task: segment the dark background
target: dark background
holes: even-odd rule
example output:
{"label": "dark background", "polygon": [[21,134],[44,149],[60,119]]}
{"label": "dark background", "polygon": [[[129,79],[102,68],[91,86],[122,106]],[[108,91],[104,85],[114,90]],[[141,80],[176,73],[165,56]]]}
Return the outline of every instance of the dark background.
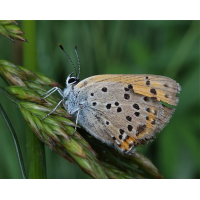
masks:
{"label": "dark background", "polygon": [[[26,34],[29,44],[23,44],[19,42],[14,43],[0,34],[0,59],[9,61],[23,66],[24,59],[31,60],[31,55],[26,55],[25,50],[27,45],[37,45],[37,52],[33,52],[37,57],[38,71],[54,79],[58,82],[64,85],[67,75],[73,71],[73,67],[65,55],[58,47],[58,43],[61,43],[70,57],[77,67],[77,62],[76,55],[74,51],[74,45],[78,45],[78,52],[81,65],[81,73],[80,78],[83,79],[93,75],[102,74],[155,74],[169,77],[176,80],[181,86],[182,90],[179,96],[180,100],[175,112],[168,125],[157,136],[156,140],[145,147],[136,148],[150,159],[160,171],[164,178],[200,178],[199,137],[199,105],[200,100],[199,95],[199,52],[200,45],[199,36],[199,21],[37,21],[35,28],[29,33],[23,29],[24,21],[20,21],[19,25]],[[21,175],[13,142],[7,126],[0,116],[0,178],[21,178]],[[72,164],[62,158],[50,149],[46,148],[47,168],[47,178],[89,178],[89,176],[83,173],[78,166]],[[1,103],[6,111],[17,133],[25,162],[26,164],[26,149],[25,138],[26,124],[19,110],[0,93]],[[5,86],[4,82],[0,79],[0,86]]]}

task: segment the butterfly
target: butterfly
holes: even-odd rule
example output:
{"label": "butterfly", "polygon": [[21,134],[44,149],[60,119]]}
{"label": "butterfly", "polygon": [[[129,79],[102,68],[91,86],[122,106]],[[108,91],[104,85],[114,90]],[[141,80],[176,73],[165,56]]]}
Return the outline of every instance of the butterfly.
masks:
{"label": "butterfly", "polygon": [[[62,103],[67,112],[76,118],[76,124],[80,124],[89,133],[104,143],[113,146],[121,152],[128,153],[133,152],[136,146],[152,141],[155,137],[155,132],[160,132],[168,123],[175,109],[164,106],[161,102],[162,101],[175,106],[178,104],[179,99],[177,95],[181,90],[180,85],[175,81],[167,77],[156,75],[152,75],[144,74],[140,75],[134,74],[115,74],[98,75],[87,78],[81,81],[79,80],[80,70],[80,65],[76,45],[75,50],[78,59],[79,69],[79,74],[74,77],[70,74],[66,80],[66,87],[63,91],[56,86],[43,95],[46,98],[57,90],[63,98],[58,104],[45,118],[55,111],[61,103]],[[74,64],[66,53],[63,47],[59,44],[60,47],[68,57],[75,68]]]}

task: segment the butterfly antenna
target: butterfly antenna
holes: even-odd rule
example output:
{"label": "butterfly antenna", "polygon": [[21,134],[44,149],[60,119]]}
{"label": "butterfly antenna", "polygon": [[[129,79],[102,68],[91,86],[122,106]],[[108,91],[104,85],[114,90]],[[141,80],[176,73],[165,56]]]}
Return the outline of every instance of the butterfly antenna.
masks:
{"label": "butterfly antenna", "polygon": [[74,47],[76,55],[78,60],[79,70],[78,77],[76,78],[79,78],[80,72],[80,64],[77,50],[77,46],[75,44],[75,47]]}
{"label": "butterfly antenna", "polygon": [[76,73],[76,78],[77,76],[77,72],[76,68],[74,64],[68,55],[65,51],[62,45],[60,43],[59,46],[61,49],[66,55],[72,64],[74,68]]}

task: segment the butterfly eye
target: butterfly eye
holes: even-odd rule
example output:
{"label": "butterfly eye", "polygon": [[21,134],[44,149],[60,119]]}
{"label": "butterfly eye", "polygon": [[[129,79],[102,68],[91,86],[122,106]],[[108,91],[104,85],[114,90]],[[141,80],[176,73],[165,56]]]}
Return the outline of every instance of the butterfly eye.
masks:
{"label": "butterfly eye", "polygon": [[77,84],[80,80],[79,78],[75,77],[71,77],[73,73],[72,73],[67,77],[66,84],[68,86],[73,84]]}
{"label": "butterfly eye", "polygon": [[68,84],[66,85],[71,85],[79,82],[79,79],[75,77],[68,77],[66,83]]}
{"label": "butterfly eye", "polygon": [[70,78],[68,82],[68,83],[72,83],[76,81],[76,79],[74,78]]}

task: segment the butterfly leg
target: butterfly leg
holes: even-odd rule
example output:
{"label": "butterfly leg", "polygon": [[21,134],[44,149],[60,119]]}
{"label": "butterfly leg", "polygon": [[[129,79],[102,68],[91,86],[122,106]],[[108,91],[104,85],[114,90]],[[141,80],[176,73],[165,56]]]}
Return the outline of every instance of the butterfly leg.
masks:
{"label": "butterfly leg", "polygon": [[[76,121],[76,125],[78,124],[79,115],[81,110],[84,109],[84,103],[86,102],[83,102],[79,104],[81,106],[79,108],[73,111],[74,112],[70,114],[72,114],[76,112],[77,112]],[[77,126],[76,126],[73,134],[74,135],[75,135],[77,128]]]}
{"label": "butterfly leg", "polygon": [[[61,96],[64,97],[64,95],[61,89],[57,87],[54,87],[45,93],[46,93],[40,96],[45,96],[45,97],[42,98],[43,99],[47,98],[48,96],[50,96],[51,94],[54,93],[55,91],[58,91]],[[46,96],[45,96],[46,95]]]}
{"label": "butterfly leg", "polygon": [[[81,109],[79,109],[77,114],[76,121],[76,125],[78,124],[78,120]],[[75,125],[75,131],[74,129],[73,135],[75,135],[77,129],[77,125],[76,127]]]}
{"label": "butterfly leg", "polygon": [[56,110],[61,103],[62,103],[64,99],[62,99],[52,111],[45,116],[42,120],[43,120],[55,111],[56,111]]}

